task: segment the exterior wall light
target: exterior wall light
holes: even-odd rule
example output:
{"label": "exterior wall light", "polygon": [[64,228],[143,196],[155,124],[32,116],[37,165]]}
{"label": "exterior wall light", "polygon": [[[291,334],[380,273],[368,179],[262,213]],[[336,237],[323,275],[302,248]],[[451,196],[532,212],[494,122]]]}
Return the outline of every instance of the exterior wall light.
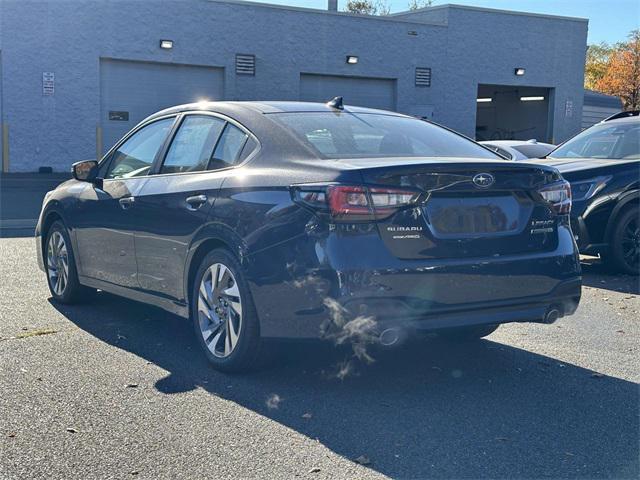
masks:
{"label": "exterior wall light", "polygon": [[359,60],[359,56],[349,55],[346,58],[346,63],[349,64],[357,64]]}
{"label": "exterior wall light", "polygon": [[545,97],[543,96],[524,96],[520,97],[521,102],[522,101],[541,101],[545,100]]}
{"label": "exterior wall light", "polygon": [[165,40],[160,40],[160,48],[162,49],[169,50],[173,48],[173,41],[164,39]]}
{"label": "exterior wall light", "polygon": [[477,103],[487,103],[492,102],[492,98],[477,98]]}
{"label": "exterior wall light", "polygon": [[525,68],[519,67],[517,68],[515,68],[514,72],[516,76],[524,76],[526,71]]}

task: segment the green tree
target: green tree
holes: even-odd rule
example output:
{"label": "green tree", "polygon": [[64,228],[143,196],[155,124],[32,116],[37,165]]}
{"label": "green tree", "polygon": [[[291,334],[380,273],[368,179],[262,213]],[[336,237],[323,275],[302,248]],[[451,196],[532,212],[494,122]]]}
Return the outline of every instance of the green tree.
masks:
{"label": "green tree", "polygon": [[434,0],[410,0],[408,4],[408,9],[414,11],[412,10],[417,10],[423,8],[429,7],[433,5]]}
{"label": "green tree", "polygon": [[345,11],[352,13],[366,15],[388,15],[390,12],[390,7],[386,0],[349,0],[346,5]]}

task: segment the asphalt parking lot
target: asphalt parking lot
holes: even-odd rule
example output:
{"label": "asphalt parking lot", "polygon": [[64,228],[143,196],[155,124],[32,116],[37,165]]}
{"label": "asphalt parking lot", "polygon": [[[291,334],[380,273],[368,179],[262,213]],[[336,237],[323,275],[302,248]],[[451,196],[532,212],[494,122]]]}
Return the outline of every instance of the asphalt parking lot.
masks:
{"label": "asphalt parking lot", "polygon": [[31,238],[0,238],[0,393],[0,478],[385,478],[639,478],[639,407],[640,293],[637,279],[607,274],[597,263],[586,263],[584,297],[577,313],[552,325],[507,325],[482,342],[457,346],[434,339],[391,351],[375,352],[373,365],[359,365],[341,380],[335,374],[349,352],[326,345],[278,345],[279,354],[268,368],[243,376],[224,375],[208,368],[185,321],[156,309],[101,293],[89,304],[71,307],[51,304],[45,278],[36,265]]}

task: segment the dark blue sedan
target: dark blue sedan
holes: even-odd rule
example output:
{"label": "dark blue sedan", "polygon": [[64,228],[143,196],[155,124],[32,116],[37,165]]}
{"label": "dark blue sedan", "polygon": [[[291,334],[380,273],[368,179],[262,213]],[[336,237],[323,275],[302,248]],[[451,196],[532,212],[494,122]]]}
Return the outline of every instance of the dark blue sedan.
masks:
{"label": "dark blue sedan", "polygon": [[456,338],[480,338],[507,322],[552,322],[575,311],[581,295],[581,276],[576,247],[569,225],[572,191],[554,167],[505,161],[489,150],[445,128],[401,114],[342,105],[340,98],[326,104],[273,102],[224,102],[186,105],[167,109],[144,119],[99,161],[78,162],[73,168],[74,178],[46,195],[36,232],[38,257],[56,302],[79,302],[98,289],[158,306],[192,321],[201,348],[215,367],[224,370],[246,369],[255,363],[265,337],[362,339],[362,332],[388,346],[407,336],[435,330]]}

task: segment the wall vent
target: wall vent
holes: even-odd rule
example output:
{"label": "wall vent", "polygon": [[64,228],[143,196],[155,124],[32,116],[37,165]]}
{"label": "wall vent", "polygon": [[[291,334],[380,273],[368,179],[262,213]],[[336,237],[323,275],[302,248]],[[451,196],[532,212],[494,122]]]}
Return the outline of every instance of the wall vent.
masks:
{"label": "wall vent", "polygon": [[431,87],[431,68],[421,67],[417,67],[415,71],[415,86],[424,87]]}
{"label": "wall vent", "polygon": [[249,54],[236,54],[236,75],[248,75],[255,76],[255,55]]}

